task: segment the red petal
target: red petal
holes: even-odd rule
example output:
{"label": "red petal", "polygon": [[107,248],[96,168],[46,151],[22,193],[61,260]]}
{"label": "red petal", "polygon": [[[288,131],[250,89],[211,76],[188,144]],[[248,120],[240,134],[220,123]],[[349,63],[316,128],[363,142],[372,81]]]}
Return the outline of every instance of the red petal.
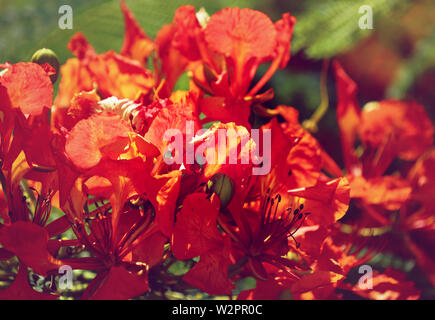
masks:
{"label": "red petal", "polygon": [[164,253],[164,246],[167,242],[168,238],[164,236],[159,232],[157,232],[142,240],[141,243],[136,246],[133,251],[133,261],[137,261],[145,263],[151,267],[155,265],[160,262]]}
{"label": "red petal", "polygon": [[120,4],[124,16],[125,24],[125,29],[124,42],[121,49],[121,55],[125,56],[138,61],[143,65],[145,65],[148,57],[154,49],[154,44],[152,40],[147,36],[136,20],[132,12],[128,8],[123,0]]}
{"label": "red petal", "polygon": [[343,155],[346,167],[349,171],[357,162],[354,147],[357,131],[360,124],[360,109],[356,95],[357,91],[357,87],[355,83],[346,73],[339,63],[335,61],[333,65],[337,84],[336,83],[337,89],[338,102],[337,109],[337,120],[339,125],[342,145]]}
{"label": "red petal", "polygon": [[[91,74],[87,68],[83,66],[78,58],[72,58],[67,60],[65,64],[62,65],[60,70],[61,74],[61,78],[59,86],[57,95],[54,102],[55,106],[59,108],[67,108],[70,104],[71,100],[75,95],[82,91],[89,91],[93,89],[94,81]],[[56,109],[54,112],[56,113]],[[69,128],[68,126],[65,127]]]}
{"label": "red petal", "polygon": [[366,203],[382,206],[388,210],[398,210],[410,197],[412,189],[407,181],[398,177],[390,176],[384,176],[366,180],[362,177],[358,177],[350,178],[351,194],[351,198],[360,198],[364,199]]}
{"label": "red petal", "polygon": [[275,23],[275,27],[277,32],[277,42],[278,44],[276,50],[276,55],[283,55],[280,58],[280,63],[279,68],[285,68],[290,58],[290,43],[296,21],[296,18],[292,16],[288,13],[284,13],[281,20],[280,20]]}
{"label": "red petal", "polygon": [[163,187],[158,191],[157,198],[158,206],[156,209],[156,221],[161,231],[165,236],[170,237],[173,230],[175,210],[176,210],[176,203],[178,198],[182,173],[181,171],[176,171],[174,170],[167,174],[156,177],[165,179],[169,178]]}
{"label": "red petal", "polygon": [[228,248],[217,248],[202,255],[199,262],[187,272],[183,279],[186,282],[211,295],[231,295],[231,291],[234,287],[232,282],[228,277],[228,267],[232,264],[229,257],[230,252]]}
{"label": "red petal", "polygon": [[198,60],[201,58],[200,51],[197,41],[200,39],[201,27],[196,16],[195,8],[190,5],[183,5],[177,9],[174,15],[174,23],[176,27],[176,31],[173,39],[172,45],[178,50],[187,58],[192,61]]}
{"label": "red petal", "polygon": [[310,186],[315,184],[319,178],[322,165],[321,149],[317,140],[304,130],[297,120],[298,116],[297,112],[294,108],[281,106],[279,108],[281,114],[287,121],[287,123],[279,124],[276,119],[272,120],[266,127],[272,129],[272,133],[273,141],[271,158],[273,162],[272,164],[276,178],[289,188],[293,188]]}
{"label": "red petal", "polygon": [[263,13],[252,9],[226,8],[211,16],[207,24],[205,31],[205,38],[211,49],[228,57],[232,57],[235,60],[241,59],[243,61],[247,61],[252,58],[263,59],[272,55],[276,45],[276,37],[277,33],[274,25],[270,19]]}
{"label": "red petal", "polygon": [[289,190],[288,193],[289,195],[303,198],[305,201],[301,200],[304,204],[304,211],[311,213],[307,219],[315,223],[313,224],[328,225],[332,224],[344,216],[349,206],[350,198],[350,188],[347,179],[343,178],[337,178],[326,183],[320,182],[316,185],[312,187],[299,189]]}
{"label": "red petal", "polygon": [[58,297],[58,295],[49,294],[35,291],[29,284],[27,272],[27,267],[21,263],[19,267],[18,273],[13,283],[8,287],[6,289],[0,290],[0,300],[56,300]]}
{"label": "red petal", "polygon": [[[252,157],[253,153],[258,147],[250,135],[249,131],[244,126],[238,126],[233,123],[215,123],[203,136],[196,136],[195,140],[203,144],[214,139],[215,144],[206,149],[204,153],[207,163],[204,164],[203,175],[206,181],[218,173],[223,173],[230,177],[233,181],[236,187],[236,192],[239,191],[246,182],[246,177],[251,175],[253,166]],[[221,129],[224,134],[223,139],[219,139],[219,132]],[[231,134],[237,134],[237,138],[231,138]]]}
{"label": "red petal", "polygon": [[170,96],[172,89],[178,78],[184,71],[189,61],[186,57],[182,56],[179,51],[173,45],[172,41],[177,30],[176,26],[173,24],[169,24],[162,27],[157,34],[155,42],[156,42],[158,56],[161,62],[161,72],[165,77],[165,81],[160,93],[162,98],[166,98]]}
{"label": "red petal", "polygon": [[90,45],[86,38],[81,32],[77,32],[70,40],[68,44],[68,48],[79,60],[92,58],[96,56],[96,53],[94,49],[91,44]]}
{"label": "red petal", "polygon": [[33,63],[22,62],[14,65],[0,78],[0,84],[6,87],[7,91],[12,107],[16,108],[20,108],[24,115],[40,115],[43,111],[44,108],[51,108],[53,95],[53,87],[49,77],[42,67],[40,65]]}
{"label": "red petal", "polygon": [[71,160],[78,168],[87,169],[93,167],[98,164],[101,159],[105,157],[115,159],[123,152],[128,142],[128,135],[131,130],[128,125],[117,116],[106,113],[101,113],[78,122],[71,131],[66,141],[65,148],[66,153]]}
{"label": "red petal", "polygon": [[48,271],[57,270],[62,265],[61,261],[56,259],[51,256],[47,249],[48,238],[48,234],[46,230],[35,224],[28,222],[23,222],[19,221],[14,223],[11,225],[0,229],[0,241],[4,248],[15,253],[19,258],[19,259],[38,273],[46,275]]}
{"label": "red petal", "polygon": [[10,220],[9,213],[8,205],[3,188],[2,187],[0,183],[0,218],[3,219],[3,223],[6,224],[8,224],[9,220]]}
{"label": "red petal", "polygon": [[186,197],[183,203],[183,207],[177,215],[172,241],[172,247],[173,253],[176,258],[181,260],[194,258],[216,247],[222,241],[222,237],[218,230],[216,221],[219,210],[219,201],[213,201],[207,198],[207,194],[193,193]]}
{"label": "red petal", "polygon": [[419,158],[410,171],[408,176],[408,180],[410,181],[413,188],[412,198],[422,203],[425,207],[427,211],[431,211],[435,212],[435,201],[433,196],[435,193],[435,148],[431,148],[426,154]]}
{"label": "red petal", "polygon": [[112,51],[99,55],[89,63],[89,70],[97,83],[99,92],[100,92],[103,99],[111,96],[115,96],[119,98],[125,98],[133,100],[141,93],[146,94],[150,91],[154,84],[153,76],[149,70],[143,68],[139,62],[120,55]]}
{"label": "red petal", "polygon": [[[196,105],[191,97],[188,95],[185,100],[178,103],[174,103],[169,100],[161,100],[159,103],[163,105],[161,109],[151,124],[145,136],[145,140],[155,145],[160,151],[162,155],[166,152],[166,148],[169,143],[163,139],[165,133],[168,129],[173,130],[180,130],[184,137],[186,133],[186,125],[187,121],[191,121],[195,124],[193,129],[195,133],[197,128]],[[183,146],[185,140],[183,137]]]}
{"label": "red petal", "polygon": [[86,180],[84,184],[84,188],[83,188],[86,193],[86,194],[91,195],[99,196],[105,198],[110,198],[111,192],[112,194],[112,189],[113,187],[111,183],[107,178],[96,176],[92,176],[92,177]]}
{"label": "red petal", "polygon": [[250,102],[246,101],[236,100],[218,96],[209,96],[201,99],[200,104],[200,109],[207,117],[207,121],[220,121],[225,123],[228,122],[233,122],[240,126],[244,126],[250,128],[249,120],[250,108]]}
{"label": "red petal", "polygon": [[51,222],[45,226],[45,228],[49,235],[49,237],[53,237],[61,234],[71,228],[71,224],[68,219],[66,215],[63,216]]}
{"label": "red petal", "polygon": [[101,272],[89,285],[88,288],[83,295],[82,299],[99,300],[127,300],[143,294],[149,290],[148,282],[147,279],[142,276],[137,275],[127,271],[123,266],[115,266],[110,268],[110,270]]}
{"label": "red petal", "polygon": [[296,239],[300,244],[299,250],[306,254],[310,260],[319,257],[320,253],[321,253],[322,245],[330,230],[319,225],[312,225],[314,226],[301,227],[295,235]]}
{"label": "red petal", "polygon": [[[90,91],[81,91],[75,94],[72,98],[68,98],[65,105],[69,107],[67,108],[62,107],[59,105],[55,106],[52,110],[52,122],[57,129],[63,131],[62,127],[70,131],[75,124],[79,121],[87,118],[94,114],[96,109],[98,108],[98,102],[101,100],[95,90]],[[68,93],[74,93],[77,88],[70,88],[71,92]]]}
{"label": "red petal", "polygon": [[31,116],[28,120],[32,123],[28,131],[21,127],[20,130],[15,130],[15,137],[22,135],[24,136],[22,146],[23,150],[26,155],[26,159],[29,165],[37,165],[41,167],[54,168],[55,164],[51,148],[51,142],[54,136],[51,130],[48,118],[44,115],[36,117]]}
{"label": "red petal", "polygon": [[304,276],[299,280],[294,283],[289,292],[293,294],[298,294],[313,290],[319,288],[329,286],[334,286],[337,282],[343,278],[343,275],[338,274],[333,272],[325,271],[315,271],[314,273]]}

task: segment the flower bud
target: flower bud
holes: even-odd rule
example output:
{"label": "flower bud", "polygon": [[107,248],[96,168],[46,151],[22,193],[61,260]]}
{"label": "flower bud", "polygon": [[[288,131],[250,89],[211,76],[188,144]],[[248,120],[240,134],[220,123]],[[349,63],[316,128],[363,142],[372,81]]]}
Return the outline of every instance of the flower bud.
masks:
{"label": "flower bud", "polygon": [[209,180],[207,184],[207,188],[208,192],[217,194],[220,199],[221,205],[220,209],[225,209],[230,202],[234,194],[234,184],[231,178],[226,175],[222,173],[217,173]]}
{"label": "flower bud", "polygon": [[46,48],[43,48],[38,50],[32,55],[31,61],[40,65],[45,65],[43,64],[48,63],[49,65],[55,69],[55,74],[50,75],[51,82],[54,84],[56,81],[58,77],[60,64],[58,59],[55,53],[51,50]]}

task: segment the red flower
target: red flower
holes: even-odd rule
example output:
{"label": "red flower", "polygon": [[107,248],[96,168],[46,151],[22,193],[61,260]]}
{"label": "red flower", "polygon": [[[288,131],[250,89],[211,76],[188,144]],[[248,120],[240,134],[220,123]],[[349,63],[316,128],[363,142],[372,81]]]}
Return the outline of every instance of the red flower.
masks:
{"label": "red flower", "polygon": [[[282,19],[275,24],[263,13],[250,9],[227,8],[211,16],[208,21],[198,22],[193,6],[182,6],[176,11],[173,24],[164,27],[159,33],[157,41],[159,54],[162,60],[162,73],[167,75],[164,92],[170,91],[179,75],[186,69],[192,71],[194,83],[202,94],[209,94],[213,96],[203,98],[200,104],[201,111],[207,116],[207,121],[220,120],[224,122],[235,122],[240,125],[249,126],[248,121],[251,103],[255,100],[263,101],[271,98],[271,93],[255,96],[277,69],[285,67],[289,59],[290,40],[295,22],[295,18],[285,13]],[[268,61],[272,61],[269,69],[260,81],[248,92],[249,87],[254,77],[259,65]]]}
{"label": "red flower", "polygon": [[[286,272],[288,277],[294,280],[298,278],[294,271],[307,268],[298,262],[283,257],[292,251],[288,241],[303,224],[307,219],[309,223],[318,223],[327,226],[340,219],[347,209],[349,198],[349,188],[338,180],[330,183],[302,190],[296,190],[289,192],[291,200],[283,201],[285,205],[291,202],[292,208],[282,209],[282,198],[279,194],[273,197],[269,195],[259,202],[245,208],[239,212],[235,211],[234,206],[223,212],[219,213],[217,204],[213,209],[203,194],[203,205],[207,207],[198,206],[200,201],[193,201],[194,197],[188,196],[184,202],[182,211],[177,215],[177,220],[172,241],[175,256],[181,259],[187,259],[213,251],[224,243],[223,237],[217,230],[217,225],[229,235],[233,241],[233,249],[232,254],[238,261],[235,265],[238,272],[247,264],[246,269],[260,280],[266,280],[270,277],[267,272],[268,265],[272,265]],[[218,272],[213,269],[208,272]]]}
{"label": "red flower", "polygon": [[422,106],[415,102],[405,102],[394,100],[386,100],[378,102],[370,103],[365,106],[361,113],[361,125],[359,129],[361,139],[368,149],[376,149],[385,148],[385,144],[390,144],[389,148],[393,148],[391,158],[395,155],[400,158],[406,160],[415,160],[427,150],[433,143],[434,129],[430,120]]}
{"label": "red flower", "polygon": [[[83,297],[88,299],[127,299],[148,291],[147,275],[149,268],[160,261],[163,254],[163,246],[167,239],[159,234],[159,223],[168,221],[161,218],[155,221],[155,209],[158,216],[164,215],[165,205],[170,202],[167,192],[175,192],[172,186],[173,182],[166,186],[172,177],[177,182],[178,176],[174,175],[170,176],[152,177],[150,173],[153,167],[153,161],[158,154],[158,150],[131,131],[131,128],[116,115],[104,112],[80,121],[74,126],[67,138],[65,146],[66,154],[81,171],[76,179],[82,184],[79,190],[75,187],[70,191],[71,203],[81,199],[74,193],[81,190],[80,194],[96,196],[96,199],[108,199],[110,203],[104,204],[89,214],[84,214],[81,209],[77,212],[70,207],[65,208],[70,219],[74,221],[73,229],[77,237],[96,257],[64,261],[76,268],[101,270],[96,278],[89,286]],[[142,252],[153,246],[160,248],[151,255],[147,255]],[[138,200],[140,204],[132,208],[127,205]],[[89,235],[86,231],[86,226],[92,231]],[[91,150],[83,154],[80,150]],[[83,208],[84,203],[76,203]],[[120,290],[113,289],[122,286]],[[162,225],[162,229],[168,228]]]}
{"label": "red flower", "polygon": [[[120,218],[117,222],[109,214],[110,207],[103,204],[82,220],[76,219],[73,225],[73,230],[80,241],[94,256],[90,258],[65,259],[63,262],[77,269],[85,269],[98,270],[98,276],[89,284],[81,299],[130,299],[149,290],[147,276],[150,266],[159,262],[164,250],[155,251],[155,255],[141,260],[141,253],[133,256],[133,252],[143,247],[144,242],[150,247],[158,245],[162,248],[164,243],[151,236],[157,230],[152,226],[153,220],[152,208],[145,204],[133,209],[125,207]],[[89,234],[85,229],[89,228],[91,232]],[[113,223],[118,223],[115,229]]]}
{"label": "red flower", "polygon": [[[407,160],[414,160],[432,145],[434,129],[423,107],[414,102],[405,102],[390,100],[368,103],[361,112],[356,99],[356,86],[346,74],[339,64],[334,63],[337,82],[337,91],[339,99],[337,110],[337,117],[342,137],[343,154],[346,160],[346,168],[350,174],[355,174],[353,170],[363,170],[362,175],[369,178],[382,175],[395,157]],[[361,140],[365,149],[361,164],[358,164],[354,154],[354,145],[357,134]]]}
{"label": "red flower", "polygon": [[[337,82],[337,92],[338,96],[337,117],[341,134],[343,155],[352,190],[351,197],[362,199],[365,204],[382,206],[389,210],[398,208],[409,199],[411,190],[407,181],[397,176],[382,176],[396,157],[406,160],[416,160],[433,142],[433,127],[423,107],[414,102],[404,102],[391,100],[369,103],[361,111],[358,105],[356,95],[356,85],[347,75],[338,63],[334,63]],[[369,208],[368,212],[379,222],[388,225],[388,221],[378,209]],[[361,156],[357,157],[355,151],[355,144],[357,137],[361,140],[364,150]]]}

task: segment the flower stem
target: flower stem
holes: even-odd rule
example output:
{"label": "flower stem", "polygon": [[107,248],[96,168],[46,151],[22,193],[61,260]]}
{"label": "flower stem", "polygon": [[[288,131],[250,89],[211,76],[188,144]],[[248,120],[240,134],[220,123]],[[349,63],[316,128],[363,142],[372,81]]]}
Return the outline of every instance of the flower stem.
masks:
{"label": "flower stem", "polygon": [[323,117],[328,109],[329,105],[329,98],[327,88],[327,77],[329,65],[329,59],[325,59],[323,62],[320,83],[320,90],[321,102],[313,114],[310,119],[304,121],[302,125],[307,130],[315,134],[318,130],[318,123]]}

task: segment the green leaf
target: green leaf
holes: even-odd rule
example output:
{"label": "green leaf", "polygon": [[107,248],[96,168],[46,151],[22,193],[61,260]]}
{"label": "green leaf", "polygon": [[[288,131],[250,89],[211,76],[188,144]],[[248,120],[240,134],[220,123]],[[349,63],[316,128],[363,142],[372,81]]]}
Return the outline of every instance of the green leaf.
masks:
{"label": "green leaf", "polygon": [[[408,0],[350,0],[318,1],[309,0],[305,10],[301,14],[297,16],[292,47],[294,53],[300,50],[304,49],[308,57],[319,59],[333,56],[340,52],[348,49],[358,41],[370,35],[372,31],[376,29],[376,21],[377,21],[408,2]],[[373,30],[367,29],[360,29],[358,22],[363,15],[358,12],[360,7],[366,4],[372,8],[373,16]]]}

